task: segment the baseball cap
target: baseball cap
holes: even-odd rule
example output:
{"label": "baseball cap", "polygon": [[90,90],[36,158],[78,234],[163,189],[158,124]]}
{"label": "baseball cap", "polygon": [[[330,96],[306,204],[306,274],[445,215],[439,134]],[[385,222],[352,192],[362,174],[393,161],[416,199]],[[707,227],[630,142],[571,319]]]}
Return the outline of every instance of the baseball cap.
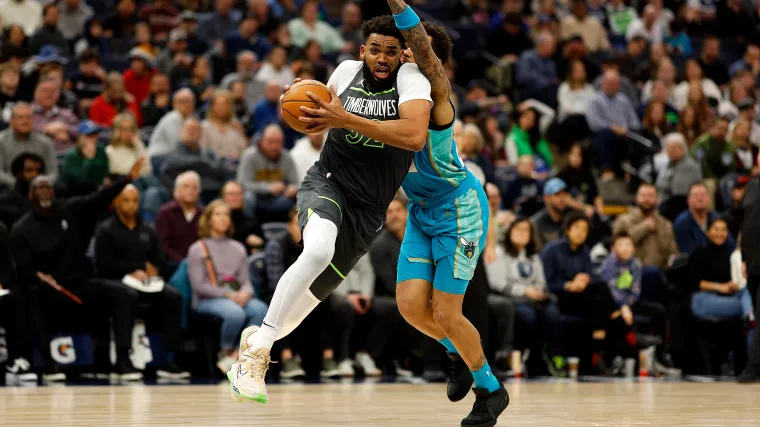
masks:
{"label": "baseball cap", "polygon": [[175,28],[170,32],[169,39],[170,42],[175,42],[181,40],[187,40],[188,36],[186,31],[184,29],[180,28]]}
{"label": "baseball cap", "polygon": [[544,195],[554,195],[567,190],[567,186],[565,182],[560,178],[555,177],[548,180],[544,187]]}
{"label": "baseball cap", "polygon": [[185,21],[193,21],[197,22],[198,18],[194,12],[190,10],[184,10],[179,16],[179,18],[180,22]]}
{"label": "baseball cap", "polygon": [[98,133],[102,130],[100,126],[89,120],[85,120],[80,123],[77,129],[78,134],[83,135],[90,135]]}

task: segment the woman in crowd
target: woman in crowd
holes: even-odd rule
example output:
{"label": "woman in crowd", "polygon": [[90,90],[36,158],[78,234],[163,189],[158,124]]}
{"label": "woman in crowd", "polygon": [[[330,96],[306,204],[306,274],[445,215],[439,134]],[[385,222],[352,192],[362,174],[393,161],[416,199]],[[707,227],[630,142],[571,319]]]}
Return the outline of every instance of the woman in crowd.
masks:
{"label": "woman in crowd", "polygon": [[204,104],[209,100],[210,100],[214,92],[214,87],[212,86],[210,76],[209,59],[204,56],[199,56],[194,58],[190,68],[190,77],[179,86],[188,88],[193,92],[199,106]]}
{"label": "woman in crowd", "polygon": [[568,156],[568,164],[558,175],[566,184],[568,190],[573,197],[565,199],[570,208],[584,211],[589,218],[593,218],[594,214],[597,213],[601,215],[604,203],[602,198],[598,191],[595,178],[593,174],[587,156],[580,144],[575,144],[570,149]]}
{"label": "woman in crowd", "polygon": [[593,86],[588,83],[584,63],[577,60],[570,62],[569,72],[566,80],[559,86],[558,95],[558,103],[559,139],[562,143],[561,151],[565,152],[569,144],[585,139],[591,134],[585,118],[585,114],[591,99],[595,93]]}
{"label": "woman in crowd", "polygon": [[7,46],[14,46],[18,47],[25,52],[29,52],[27,46],[28,42],[27,38],[22,26],[16,24],[6,27],[2,34],[2,38],[0,41],[0,45],[4,48]]}
{"label": "woman in crowd", "polygon": [[660,145],[660,139],[673,130],[668,124],[666,116],[665,105],[660,102],[651,102],[645,110],[643,120],[642,120],[644,136],[648,138],[659,147]]}
{"label": "woman in crowd", "polygon": [[[528,218],[519,218],[512,223],[506,232],[506,237],[503,247],[497,245],[495,262],[486,265],[487,275],[492,293],[488,299],[511,298],[516,304],[516,314],[521,323],[518,329],[521,337],[525,337],[532,354],[539,355],[543,354],[551,374],[561,376],[563,366],[561,337],[562,329],[560,313],[556,304],[556,299],[548,290],[544,276],[543,265],[536,249],[531,222]],[[544,344],[548,345],[544,352]]]}
{"label": "woman in crowd", "polygon": [[697,60],[693,59],[689,59],[686,63],[684,73],[684,79],[675,89],[673,96],[673,103],[674,107],[680,110],[688,101],[690,97],[690,88],[693,84],[697,84],[701,86],[703,95],[716,105],[719,103],[722,97],[721,92],[717,85],[710,79],[704,77],[702,69]]}
{"label": "woman in crowd", "polygon": [[[113,122],[113,130],[110,143],[105,150],[108,156],[110,169],[110,174],[116,176],[127,176],[133,164],[140,158],[146,156],[146,148],[140,138],[139,130],[135,119],[133,115],[128,113],[122,113],[114,117]],[[140,176],[144,178],[151,176],[152,172],[151,163],[146,161],[143,164]]]}
{"label": "woman in crowd", "polygon": [[454,131],[457,144],[458,152],[464,163],[475,175],[482,183],[488,182],[492,182],[493,176],[493,169],[488,159],[481,154],[484,146],[484,138],[482,133],[476,125],[471,123],[463,124],[457,120]]}
{"label": "woman in crowd", "polygon": [[201,313],[222,319],[220,344],[221,352],[217,365],[225,374],[238,358],[238,343],[241,330],[248,325],[261,325],[267,310],[267,305],[255,297],[249,276],[245,246],[233,239],[234,233],[229,205],[220,200],[215,200],[206,207],[199,221],[199,240],[190,247],[188,253],[188,273],[193,292],[194,309]]}
{"label": "woman in crowd", "polygon": [[134,98],[126,92],[122,75],[117,72],[110,72],[107,77],[103,94],[94,99],[90,112],[90,120],[103,127],[111,128],[115,116],[122,113],[132,113],[136,119],[138,125],[141,125],[141,114],[139,106],[134,100]]}
{"label": "woman in crowd", "polygon": [[683,135],[689,148],[700,135],[706,131],[706,123],[704,123],[700,120],[694,107],[687,105],[681,111],[678,125],[677,126],[677,132]]}
{"label": "woman in crowd", "polygon": [[758,155],[758,147],[751,144],[749,139],[752,123],[744,118],[740,118],[736,121],[732,130],[729,135],[728,139],[735,149],[737,169],[740,174],[752,175],[756,175],[760,174],[760,168],[757,163]]}
{"label": "woman in crowd", "polygon": [[321,82],[326,83],[330,74],[332,73],[333,67],[326,62],[322,57],[322,53],[319,44],[315,40],[311,40],[302,48],[300,56],[292,65],[296,75],[304,63],[310,63],[313,65],[314,79]]}
{"label": "woman in crowd", "polygon": [[509,165],[506,155],[505,148],[503,143],[505,135],[500,128],[499,120],[492,115],[482,115],[478,121],[478,126],[484,136],[484,146],[481,153],[496,168],[504,167]]}
{"label": "woman in crowd", "polygon": [[536,171],[541,174],[548,174],[555,164],[548,143],[540,131],[538,113],[536,109],[532,108],[524,108],[519,112],[519,116],[517,122],[513,126],[506,139],[506,150],[508,158],[511,162],[515,162],[521,155],[534,155]]}
{"label": "woman in crowd", "polygon": [[698,122],[704,127],[705,131],[712,125],[712,121],[714,117],[714,113],[703,90],[703,86],[698,82],[692,82],[689,84],[687,104],[684,104],[694,108],[696,113]]}
{"label": "woman in crowd", "polygon": [[215,152],[218,157],[233,159],[238,159],[247,145],[247,141],[244,136],[241,124],[237,120],[234,114],[232,99],[230,92],[222,90],[216,90],[210,101],[209,109],[205,119],[202,123],[202,130],[200,142],[201,147]]}
{"label": "woman in crowd", "polygon": [[642,103],[648,103],[652,97],[652,91],[656,80],[661,82],[665,85],[669,95],[667,101],[669,104],[674,105],[675,98],[674,93],[676,86],[676,69],[672,62],[668,58],[661,60],[657,68],[657,70],[654,76],[646,82],[642,90]]}

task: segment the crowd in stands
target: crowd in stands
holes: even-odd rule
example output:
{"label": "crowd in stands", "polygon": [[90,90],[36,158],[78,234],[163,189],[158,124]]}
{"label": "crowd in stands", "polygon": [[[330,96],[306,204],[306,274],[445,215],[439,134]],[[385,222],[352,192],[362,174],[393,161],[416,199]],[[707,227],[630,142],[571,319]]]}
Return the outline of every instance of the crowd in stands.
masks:
{"label": "crowd in stands", "polygon": [[[760,376],[760,344],[751,351],[760,282],[760,123],[760,6],[744,0],[419,0],[412,3],[422,17],[446,24],[455,42],[454,58],[446,64],[458,117],[454,131],[460,157],[487,188],[492,216],[491,235],[467,294],[464,312],[480,332],[496,372],[504,378],[517,369],[524,374],[566,376],[568,357],[581,357],[583,371],[604,375],[622,374],[623,362],[654,346],[654,372],[662,375],[731,373],[751,381]],[[0,318],[8,344],[7,370],[19,379],[66,380],[66,376],[45,348],[55,334],[82,330],[94,338],[92,375],[113,373],[128,381],[144,378],[130,360],[132,327],[139,317],[159,339],[165,355],[155,369],[159,378],[188,378],[190,368],[177,362],[193,330],[218,337],[216,365],[225,372],[238,357],[237,338],[247,324],[261,324],[278,280],[302,251],[295,202],[300,183],[320,153],[326,137],[301,135],[283,122],[278,101],[285,86],[297,78],[327,81],[339,62],[359,58],[362,21],[389,11],[383,1],[241,0],[0,0]],[[404,322],[395,301],[396,265],[408,215],[403,191],[388,208],[385,229],[343,284],[293,333],[278,343],[279,375],[287,379],[318,371],[323,377],[418,373],[431,382],[445,379],[446,359],[438,346]],[[43,363],[39,370],[32,366],[35,341]]]}

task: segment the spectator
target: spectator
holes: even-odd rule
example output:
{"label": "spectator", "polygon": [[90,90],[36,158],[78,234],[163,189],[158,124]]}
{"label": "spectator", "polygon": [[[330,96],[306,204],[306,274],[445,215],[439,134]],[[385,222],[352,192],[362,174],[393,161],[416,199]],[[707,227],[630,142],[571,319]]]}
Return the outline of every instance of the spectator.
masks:
{"label": "spectator", "polygon": [[585,0],[573,0],[571,7],[571,15],[568,15],[563,18],[560,25],[560,39],[566,40],[577,34],[581,36],[585,45],[589,52],[605,51],[610,49],[610,44],[607,35],[599,21],[593,18],[588,15],[588,7]]}
{"label": "spectator", "polygon": [[162,117],[169,113],[172,109],[171,102],[171,97],[169,79],[163,74],[157,73],[152,76],[150,83],[150,91],[146,99],[142,104],[140,109],[144,127],[153,128],[158,124]]}
{"label": "spectator", "polygon": [[95,50],[88,49],[79,56],[79,70],[72,75],[66,83],[66,87],[73,91],[79,102],[78,112],[88,114],[93,101],[96,97],[102,93],[105,87],[106,74],[100,63],[100,57]]}
{"label": "spectator", "polygon": [[42,46],[49,45],[53,45],[64,55],[68,55],[69,49],[69,44],[64,36],[58,28],[59,20],[59,11],[58,6],[54,3],[49,3],[43,7],[42,14],[42,24],[29,39],[28,44],[29,52],[36,55],[41,50]]}
{"label": "spectator", "polygon": [[674,221],[678,215],[686,209],[686,198],[689,193],[689,189],[695,184],[701,182],[702,176],[701,169],[698,163],[688,155],[688,149],[683,135],[676,133],[672,133],[665,136],[663,141],[669,161],[665,169],[659,175],[656,182],[656,186],[661,196],[660,212],[667,220]]}
{"label": "spectator", "polygon": [[621,75],[625,77],[631,82],[636,81],[641,77],[642,70],[645,66],[647,61],[647,53],[648,41],[642,36],[634,36],[627,44],[625,53],[620,54],[612,57],[618,64]]}
{"label": "spectator", "polygon": [[273,215],[277,217],[283,217],[294,204],[296,195],[300,182],[294,163],[288,152],[283,149],[283,140],[284,136],[281,129],[276,125],[269,125],[263,130],[261,138],[257,146],[248,148],[243,153],[237,173],[237,180],[255,198],[257,217],[263,218]]}
{"label": "spectator", "polygon": [[607,2],[606,9],[608,20],[608,26],[611,34],[617,36],[625,36],[631,24],[639,18],[635,8],[626,5],[625,0],[611,0]]}
{"label": "spectator", "polygon": [[106,17],[102,22],[102,32],[105,37],[120,42],[132,38],[135,34],[135,28],[138,18],[136,11],[136,7],[135,0],[119,0],[116,6],[116,10]]}
{"label": "spectator", "polygon": [[708,123],[700,119],[700,118],[695,107],[687,104],[681,111],[678,123],[676,129],[677,133],[683,136],[687,148],[693,145],[697,138],[706,132]]}
{"label": "spectator", "polygon": [[642,120],[643,127],[640,134],[653,143],[653,150],[659,151],[661,144],[660,142],[662,138],[673,130],[667,120],[665,106],[662,102],[652,101],[648,105],[644,113]]}
{"label": "spectator", "polygon": [[[660,80],[655,80],[651,88],[651,95],[647,103],[644,103],[639,109],[639,114],[643,121],[648,116],[650,124],[644,124],[644,128],[649,128],[652,124],[652,115],[653,111],[649,109],[650,105],[656,103],[661,105],[657,108],[662,108],[662,124],[655,125],[662,131],[662,127],[668,128],[676,126],[679,120],[679,112],[669,101],[669,91],[667,84]],[[655,120],[655,123],[660,123],[660,120]],[[661,135],[660,138],[665,135]]]}
{"label": "spectator", "polygon": [[646,103],[652,100],[655,85],[659,83],[665,86],[666,98],[666,102],[675,106],[676,99],[675,95],[676,81],[676,69],[672,62],[668,59],[664,59],[658,64],[657,71],[655,78],[648,80],[645,84],[642,90],[642,101]]}
{"label": "spectator", "polygon": [[644,7],[642,16],[634,20],[628,27],[626,33],[626,39],[631,40],[636,36],[643,36],[649,43],[656,44],[660,44],[664,41],[668,28],[661,25],[661,24],[658,20],[658,9],[653,5],[650,4]]}
{"label": "spectator", "polygon": [[238,31],[224,37],[224,46],[225,52],[230,55],[236,55],[243,51],[250,51],[255,53],[259,59],[267,57],[272,47],[269,41],[258,33],[259,27],[259,23],[257,19],[251,16],[247,16],[243,18],[238,26]]}
{"label": "spectator", "polygon": [[714,21],[717,16],[717,8],[718,0],[689,0],[686,2],[687,12],[687,20],[703,26],[707,26],[709,22]]}
{"label": "spectator", "polygon": [[590,317],[592,331],[592,365],[597,371],[606,372],[603,353],[608,320],[613,311],[612,298],[606,285],[593,279],[592,265],[586,241],[590,230],[589,220],[581,213],[574,213],[567,216],[563,222],[564,237],[546,246],[541,252],[541,260],[543,264],[547,286],[550,292],[557,297],[560,312],[566,315]]}
{"label": "spectator", "polygon": [[[299,57],[293,62],[292,66],[298,77],[305,79],[313,79],[324,83],[328,82],[328,79],[334,69],[334,67],[323,58],[321,49],[316,40],[309,40],[301,51]],[[305,77],[300,74],[307,74],[311,77]]]}
{"label": "spectator", "polygon": [[200,219],[198,234],[199,240],[190,247],[188,255],[188,273],[193,290],[194,307],[198,312],[222,319],[220,346],[222,353],[217,365],[222,372],[227,372],[238,358],[238,344],[240,332],[247,325],[261,325],[267,310],[267,305],[255,296],[248,272],[246,252],[244,246],[232,239],[234,233],[229,207],[222,200],[215,200],[205,209]]}
{"label": "spectator", "polygon": [[250,120],[249,111],[245,99],[245,86],[242,81],[236,81],[231,84],[229,91],[233,108],[233,116],[241,125],[242,129],[249,129],[249,118]]}
{"label": "spectator", "polygon": [[19,103],[14,106],[10,122],[10,127],[0,133],[0,184],[13,185],[16,174],[11,174],[11,166],[14,159],[24,152],[36,154],[44,161],[44,170],[49,171],[50,178],[54,180],[57,173],[57,166],[56,153],[52,141],[41,133],[34,131],[32,127],[32,109],[30,105],[25,103]]}
{"label": "spectator", "polygon": [[637,190],[635,202],[637,207],[632,208],[626,213],[617,217],[613,227],[613,235],[619,235],[626,234],[630,236],[635,246],[635,250],[644,266],[655,266],[661,269],[668,265],[672,257],[678,254],[678,250],[672,224],[657,211],[658,197],[657,188],[650,184],[642,184]]}
{"label": "spectator", "polygon": [[522,108],[519,112],[519,119],[513,126],[505,141],[507,157],[513,161],[524,155],[530,155],[534,157],[536,168],[539,172],[545,173],[552,169],[554,165],[553,157],[548,143],[540,131],[538,110],[530,108]]}
{"label": "spectator", "polygon": [[11,187],[7,187],[3,190],[0,190],[0,222],[4,223],[8,228],[12,228],[16,221],[32,208],[29,199],[30,182],[40,175],[45,174],[45,166],[42,158],[36,154],[25,152],[15,157],[11,165],[11,172],[15,180]]}
{"label": "spectator", "polygon": [[32,35],[42,23],[42,7],[39,2],[32,0],[0,0],[0,17],[4,28],[13,25],[21,25],[27,37]]}
{"label": "spectator", "polygon": [[56,154],[63,154],[71,146],[77,135],[76,128],[79,122],[76,116],[71,110],[57,107],[57,103],[61,94],[61,87],[53,80],[48,78],[40,81],[34,92],[34,103],[32,104],[33,116],[32,115],[33,126],[35,131],[44,133],[52,138],[56,149]]}
{"label": "spectator", "polygon": [[595,178],[592,172],[581,145],[575,144],[570,149],[568,155],[568,162],[566,167],[556,176],[564,181],[571,196],[567,200],[568,206],[572,209],[584,211],[589,218],[593,218],[594,214],[602,215],[604,203],[602,198],[598,191]]}
{"label": "spectator", "polygon": [[673,55],[681,57],[692,57],[693,51],[691,39],[686,30],[686,25],[685,21],[679,19],[671,22],[670,25],[670,36],[666,38],[665,42],[669,52]]}
{"label": "spectator", "polygon": [[509,14],[504,19],[501,27],[490,32],[488,37],[486,50],[493,55],[510,63],[516,62],[520,55],[533,47],[533,42],[524,29],[524,24],[522,16],[518,14]]}
{"label": "spectator", "polygon": [[749,138],[751,126],[751,122],[743,118],[737,119],[733,128],[728,137],[729,145],[733,146],[735,150],[735,162],[738,172],[745,175],[756,175],[760,174],[760,168],[757,163],[758,147],[751,144]]}
{"label": "spectator", "polygon": [[209,51],[209,45],[207,41],[198,37],[198,18],[194,12],[190,10],[184,10],[179,16],[179,28],[183,29],[188,34],[188,50],[190,54],[197,56],[203,55]]}
{"label": "spectator", "polygon": [[760,146],[760,123],[756,122],[755,118],[757,113],[757,108],[754,101],[750,98],[745,98],[737,103],[737,108],[739,112],[739,117],[730,123],[728,131],[731,132],[738,118],[744,119],[751,124],[750,130],[749,141],[756,146]]}
{"label": "spectator", "polygon": [[535,178],[534,157],[526,154],[518,158],[515,169],[517,174],[516,178],[509,182],[503,196],[503,206],[508,209],[521,216],[529,217],[535,214],[543,208],[542,193],[541,195],[542,183]]}
{"label": "spectator", "polygon": [[155,0],[143,6],[138,13],[138,16],[141,20],[146,21],[150,24],[152,33],[157,41],[163,41],[167,39],[171,30],[175,27],[179,13],[172,0]]}
{"label": "spectator", "polygon": [[685,66],[684,81],[679,84],[675,89],[673,93],[673,104],[677,109],[681,109],[688,101],[690,84],[695,83],[702,85],[702,91],[709,100],[711,104],[717,105],[722,98],[721,92],[717,85],[709,79],[704,77],[698,61],[694,60],[688,60]]}
{"label": "spectator", "polygon": [[230,206],[232,222],[234,229],[234,239],[244,245],[249,253],[253,253],[254,251],[263,249],[265,242],[263,238],[264,234],[262,227],[258,220],[254,217],[247,215],[244,210],[244,197],[243,188],[237,181],[228,181],[223,187],[221,193],[222,200]]}
{"label": "spectator", "polygon": [[540,101],[545,102],[552,99],[553,95],[557,91],[558,77],[556,67],[552,59],[556,49],[555,38],[550,34],[544,33],[538,36],[535,49],[524,51],[520,56],[517,66],[517,81],[521,86],[521,90],[524,98],[535,98]]}
{"label": "spectator", "polygon": [[294,163],[300,183],[305,177],[307,172],[320,157],[321,152],[326,141],[326,134],[320,135],[307,135],[297,141],[289,153]]}
{"label": "spectator", "polygon": [[73,42],[83,35],[86,22],[92,18],[94,14],[93,9],[87,5],[85,1],[79,0],[63,0],[59,6],[59,12],[58,29],[63,35],[67,42]]}
{"label": "spectator", "polygon": [[181,82],[180,87],[185,87],[191,90],[200,104],[203,105],[209,101],[214,92],[214,88],[211,84],[208,58],[203,56],[200,56],[193,58],[189,70],[189,77]]}
{"label": "spectator", "polygon": [[545,207],[530,218],[535,228],[535,241],[540,249],[547,244],[562,238],[562,225],[566,215],[569,210],[567,199],[570,197],[568,192],[566,183],[559,178],[552,178],[546,182],[543,191],[543,196]]}
{"label": "spectator", "polygon": [[155,68],[155,57],[145,49],[141,47],[135,47],[129,52],[130,68],[124,72],[123,78],[126,91],[133,97],[136,104],[141,105],[151,92],[151,84],[152,78],[157,71]]}
{"label": "spectator", "polygon": [[258,134],[264,130],[269,125],[279,123],[281,115],[280,100],[283,90],[282,86],[277,81],[269,81],[266,86],[263,99],[257,103],[252,112],[250,119],[251,128],[249,132],[254,135]]}
{"label": "spectator", "polygon": [[[692,185],[689,189],[687,203],[688,209],[679,215],[674,222],[674,230],[678,247],[681,253],[688,255],[695,251],[695,250],[708,244],[709,237],[706,233],[708,230],[708,224],[712,224],[719,216],[717,213],[709,209],[709,200],[707,187],[701,182]],[[736,245],[733,237],[728,235],[726,242],[728,249],[728,256],[732,252]]]}
{"label": "spectator", "polygon": [[188,76],[193,57],[187,51],[187,32],[179,27],[170,32],[167,46],[158,56],[156,60],[157,67],[161,73],[166,74],[172,81],[180,81]]}
{"label": "spectator", "polygon": [[[103,223],[95,234],[96,255],[95,260],[98,277],[108,281],[110,286],[118,288],[126,288],[122,281],[127,275],[143,283],[152,278],[160,278],[165,272],[165,261],[161,252],[158,238],[153,229],[141,223],[137,217],[139,205],[139,195],[136,187],[128,185],[114,201],[115,214]],[[129,289],[130,299],[149,304],[152,311],[161,313],[149,320],[160,325],[162,347],[167,354],[167,359],[157,370],[157,377],[179,379],[190,377],[190,373],[182,369],[173,362],[173,355],[180,347],[182,299],[181,294],[173,286],[164,286],[160,291],[148,293]]]}
{"label": "spectator", "polygon": [[[496,261],[485,265],[490,287],[493,294],[489,295],[489,301],[498,298],[507,298],[514,300],[517,316],[520,320],[531,350],[543,355],[553,376],[562,376],[564,364],[561,339],[561,321],[555,298],[549,293],[544,276],[544,268],[537,251],[531,224],[528,219],[522,218],[514,221],[507,230],[504,247],[497,246]],[[542,348],[544,343],[548,344],[546,349]]]}
{"label": "spectator", "polygon": [[693,278],[692,285],[691,309],[696,319],[713,321],[734,318],[743,318],[749,325],[755,320],[752,305],[752,298],[747,287],[740,288],[739,284],[732,280],[730,257],[733,251],[733,243],[725,220],[715,216],[708,220],[704,247],[696,248],[689,258],[688,266]]}
{"label": "spectator", "polygon": [[595,80],[601,73],[599,65],[596,61],[591,58],[586,48],[580,35],[576,35],[565,41],[561,51],[561,56],[556,59],[558,77],[567,78],[570,73],[570,64],[574,61],[579,61],[583,63],[589,81]]}
{"label": "spectator", "polygon": [[627,132],[640,129],[640,122],[630,101],[619,92],[620,82],[619,74],[614,71],[607,71],[604,76],[601,89],[592,100],[587,113],[586,118],[590,128],[595,134],[593,142],[594,149],[597,154],[603,180],[611,180],[620,170],[621,161],[626,158],[629,150],[629,142],[626,137]]}
{"label": "spectator", "polygon": [[[19,282],[25,287],[29,305],[39,310],[35,320],[41,329],[40,336],[49,337],[47,330],[54,323],[78,313],[85,314],[91,324],[96,325],[101,345],[97,347],[96,354],[102,357],[107,348],[109,340],[109,318],[113,319],[113,330],[117,360],[115,371],[123,380],[139,379],[143,376],[132,366],[129,357],[131,337],[131,314],[136,302],[125,287],[116,287],[88,281],[88,262],[85,258],[85,252],[94,232],[94,223],[112,201],[136,175],[141,166],[142,159],[136,163],[128,177],[124,180],[85,197],[75,197],[62,202],[56,199],[50,178],[46,176],[39,176],[32,181],[30,188],[31,206],[36,215],[26,215],[14,225],[12,231],[13,253]],[[48,352],[42,351],[45,375],[49,380],[65,381],[65,375],[61,374]],[[79,305],[52,286],[48,286],[42,282],[57,284],[82,300],[83,306]]]}
{"label": "spectator", "polygon": [[9,62],[0,64],[0,125],[7,127],[7,124],[10,120],[12,114],[13,108],[17,102],[21,101],[19,94],[18,88],[20,81],[20,77],[19,70]]}
{"label": "spectator", "polygon": [[343,50],[352,59],[359,57],[360,48],[365,42],[361,29],[362,23],[362,12],[360,7],[354,2],[348,2],[343,7],[341,15],[341,26],[339,29],[342,39],[346,41],[346,45]]}
{"label": "spectator", "polygon": [[[248,0],[248,8],[249,14],[255,17],[259,23],[259,32],[269,38],[271,38],[281,24],[280,17],[281,11],[277,13],[272,8],[277,4],[273,4],[270,6],[269,0]],[[358,19],[360,26],[361,22],[361,15]],[[343,15],[344,23],[346,17]]]}
{"label": "spectator", "polygon": [[65,87],[64,72],[63,66],[56,64],[50,64],[41,68],[40,73],[40,80],[47,80],[49,79],[54,81],[57,88],[59,88],[60,96],[56,105],[61,108],[73,111],[77,108],[78,100],[75,94],[70,90]]}
{"label": "spectator", "polygon": [[176,178],[174,189],[174,200],[162,206],[156,217],[156,228],[162,247],[162,252],[168,257],[168,271],[173,271],[186,256],[189,248],[198,238],[198,227],[199,219],[203,209],[198,201],[200,192],[201,180],[197,172],[189,171],[181,174]]}
{"label": "spectator", "polygon": [[86,194],[95,190],[104,183],[104,180],[109,173],[109,159],[103,146],[98,144],[98,138],[101,128],[89,121],[82,121],[77,130],[78,136],[77,145],[69,149],[65,155],[62,170],[62,183],[68,187],[69,191],[75,194]]}
{"label": "spectator", "polygon": [[704,39],[702,53],[699,62],[705,77],[711,80],[717,85],[722,87],[728,83],[730,79],[728,69],[720,59],[720,41],[717,37],[709,35]]}
{"label": "spectator", "polygon": [[729,75],[733,76],[740,70],[747,70],[751,71],[752,75],[757,76],[760,74],[760,46],[755,42],[749,42],[746,47],[745,53],[743,57],[732,64],[728,70]]}
{"label": "spectator", "polygon": [[264,82],[277,82],[280,86],[291,85],[296,77],[288,64],[287,52],[283,46],[274,46],[270,52],[266,62],[262,66],[255,76],[256,80]]}
{"label": "spectator", "polygon": [[717,182],[728,173],[735,172],[737,167],[735,159],[735,147],[728,142],[726,138],[728,131],[728,120],[725,118],[718,118],[713,124],[708,132],[698,138],[695,142],[690,151],[693,158],[700,164],[702,172],[703,179],[712,181],[708,185],[711,189],[710,193],[714,196],[717,186]]}
{"label": "spectator", "polygon": [[[747,186],[750,181],[750,177],[746,175],[739,175],[733,180],[729,198],[724,204],[724,211],[722,216],[727,222],[730,235],[735,236],[739,236],[738,240],[742,240],[740,234],[743,227],[745,213],[745,209],[743,205],[743,201]],[[741,244],[737,242],[737,247]]]}
{"label": "spectator", "polygon": [[244,137],[241,124],[237,121],[234,115],[232,100],[231,95],[228,91],[220,90],[216,90],[210,100],[210,106],[206,118],[203,122],[200,142],[200,146],[204,149],[212,151],[220,158],[239,159],[242,152],[247,147],[247,141]]}
{"label": "spectator", "polygon": [[133,97],[126,92],[122,75],[117,72],[112,72],[107,75],[106,84],[103,93],[94,100],[90,112],[90,119],[97,124],[104,127],[111,128],[115,116],[121,113],[128,112],[134,115],[138,124],[141,125],[141,118],[139,104],[134,101]]}
{"label": "spectator", "polygon": [[151,136],[147,154],[151,157],[164,156],[173,150],[176,144],[180,139],[180,131],[185,120],[193,114],[195,109],[195,98],[193,92],[186,88],[176,91],[172,98],[172,111],[163,116],[156,126]]}
{"label": "spectator", "polygon": [[201,40],[205,40],[212,43],[222,39],[232,28],[237,28],[240,21],[240,15],[234,11],[233,7],[236,2],[233,0],[216,0],[214,3],[214,12],[207,18],[201,22],[198,28],[198,36]]}
{"label": "spectator", "polygon": [[225,89],[230,90],[233,83],[239,81],[243,83],[245,87],[245,102],[248,109],[252,111],[258,102],[263,98],[266,82],[262,82],[255,79],[255,72],[258,67],[258,60],[256,54],[251,51],[242,51],[237,56],[236,72],[229,74],[222,79],[220,87]]}
{"label": "spectator", "polygon": [[491,173],[490,164],[486,165],[487,160],[481,155],[484,147],[484,138],[479,128],[475,125],[470,123],[461,126],[461,131],[457,132],[456,127],[458,127],[455,121],[455,127],[454,132],[460,135],[456,140],[460,142],[457,145],[458,153],[463,163],[478,179],[483,185],[489,180],[489,173]]}
{"label": "spectator", "polygon": [[308,41],[312,40],[316,40],[320,47],[321,51],[327,54],[332,54],[347,48],[346,43],[341,36],[339,32],[328,24],[319,20],[318,13],[318,2],[314,1],[306,1],[301,8],[301,17],[292,20],[288,22],[288,26],[292,39],[294,45],[301,48],[305,47]]}
{"label": "spectator", "polygon": [[[105,149],[108,159],[109,171],[111,175],[122,176],[126,175],[129,170],[129,165],[133,164],[139,158],[145,157],[146,153],[146,149],[139,135],[139,130],[134,116],[128,113],[123,113],[116,116],[113,121],[113,131],[111,136],[110,143]],[[152,175],[152,167],[150,162],[144,162],[142,169],[139,173],[140,177],[145,178]]]}
{"label": "spectator", "polygon": [[580,141],[588,137],[590,133],[585,117],[586,112],[594,95],[594,88],[587,82],[585,65],[580,61],[572,61],[570,64],[569,73],[566,80],[559,86],[558,99],[558,118],[560,127],[559,132],[566,147],[573,142]]}

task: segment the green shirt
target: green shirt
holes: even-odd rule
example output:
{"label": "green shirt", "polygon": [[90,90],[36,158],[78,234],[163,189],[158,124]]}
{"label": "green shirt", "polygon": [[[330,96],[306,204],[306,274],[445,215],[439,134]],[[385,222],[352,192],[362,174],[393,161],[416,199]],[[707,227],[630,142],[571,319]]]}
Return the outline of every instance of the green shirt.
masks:
{"label": "green shirt", "polygon": [[104,147],[100,143],[97,147],[95,156],[91,159],[86,158],[77,147],[73,147],[68,150],[64,159],[62,178],[64,183],[68,186],[77,183],[89,183],[99,187],[103,183],[104,179],[109,173],[109,161]]}
{"label": "green shirt", "polygon": [[[538,156],[544,160],[548,168],[553,168],[553,159],[551,151],[545,138],[541,137],[536,146],[536,151],[530,143],[530,136],[517,125],[513,125],[511,133],[517,149],[518,158],[524,155]],[[512,159],[515,164],[518,159]]]}
{"label": "green shirt", "polygon": [[721,178],[728,173],[735,172],[737,169],[735,151],[735,147],[726,141],[713,138],[709,132],[700,136],[695,142],[691,148],[691,155],[700,165],[702,170],[703,178],[708,179]]}

